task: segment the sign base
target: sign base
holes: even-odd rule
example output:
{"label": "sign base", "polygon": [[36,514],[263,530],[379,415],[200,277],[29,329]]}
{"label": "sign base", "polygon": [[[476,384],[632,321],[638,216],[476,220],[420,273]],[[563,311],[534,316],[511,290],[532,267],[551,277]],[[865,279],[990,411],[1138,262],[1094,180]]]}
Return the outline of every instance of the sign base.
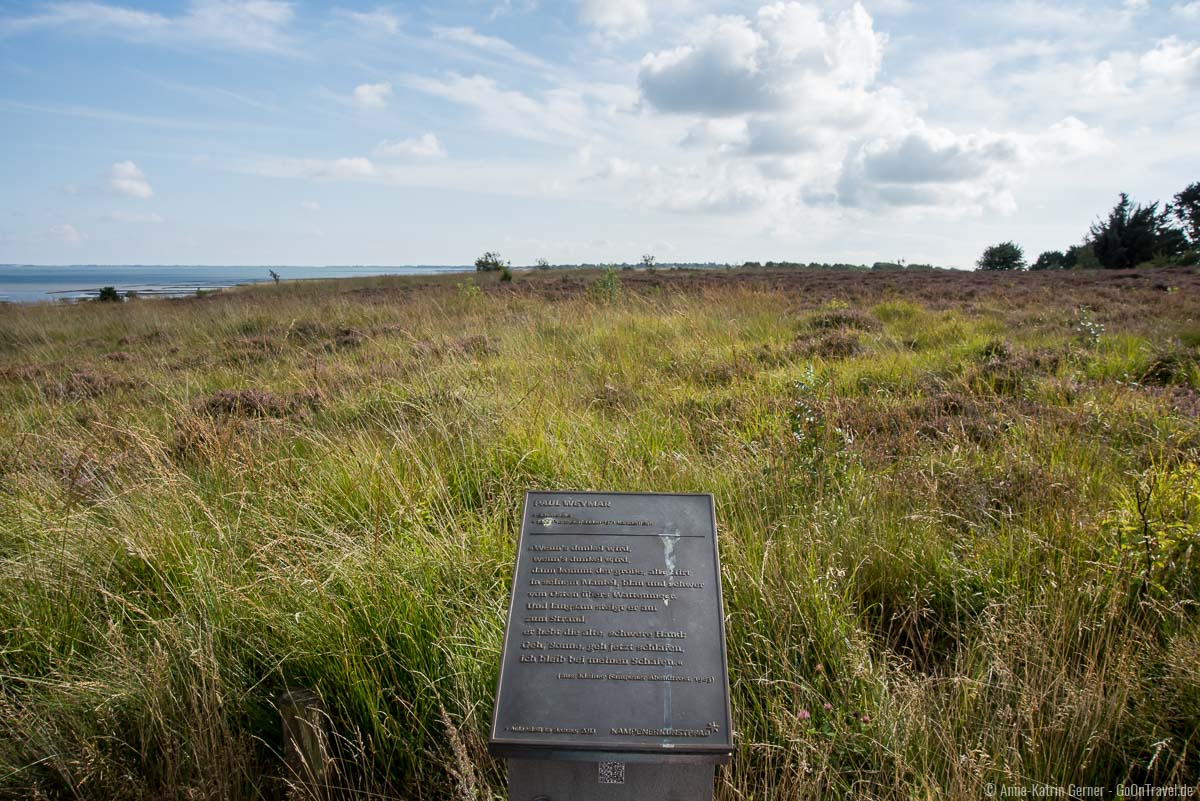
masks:
{"label": "sign base", "polygon": [[623,762],[621,754],[613,754],[610,761],[595,762],[574,760],[508,759],[509,801],[641,801],[645,799],[662,799],[666,801],[711,801],[713,794],[715,764],[690,761],[678,762]]}

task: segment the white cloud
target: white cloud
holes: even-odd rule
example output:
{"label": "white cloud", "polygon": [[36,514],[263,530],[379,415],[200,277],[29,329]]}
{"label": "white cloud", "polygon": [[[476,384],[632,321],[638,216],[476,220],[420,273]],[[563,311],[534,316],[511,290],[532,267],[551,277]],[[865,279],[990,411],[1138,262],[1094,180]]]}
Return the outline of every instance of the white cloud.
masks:
{"label": "white cloud", "polygon": [[943,130],[912,131],[900,139],[877,141],[862,150],[866,177],[871,180],[886,183],[948,183],[978,179],[994,164],[1013,161],[1017,155],[1017,145],[1011,140],[1000,137],[960,137]]}
{"label": "white cloud", "polygon": [[650,14],[647,0],[582,0],[580,11],[581,20],[587,25],[597,28],[610,35],[622,38],[634,36],[646,32],[651,26]]}
{"label": "white cloud", "polygon": [[1200,44],[1192,42],[1184,42],[1173,36],[1158,41],[1153,48],[1142,55],[1139,60],[1139,65],[1142,75],[1148,80],[1165,82],[1169,85],[1200,86]]}
{"label": "white cloud", "polygon": [[311,211],[319,211],[321,207],[318,201],[312,200],[301,201],[300,206],[306,210]]}
{"label": "white cloud", "polygon": [[109,178],[109,185],[112,190],[120,194],[143,199],[153,196],[153,190],[144,174],[133,161],[115,162],[110,169]]}
{"label": "white cloud", "polygon": [[650,105],[661,111],[723,116],[800,107],[808,103],[819,102],[864,90],[873,83],[881,62],[886,38],[874,32],[871,18],[859,2],[829,20],[818,8],[802,3],[779,3],[761,8],[754,21],[740,16],[706,17],[691,33],[686,44],[676,48],[649,54],[642,61],[638,79],[643,96]]}
{"label": "white cloud", "polygon": [[359,156],[330,159],[284,158],[268,160],[247,165],[243,170],[255,174],[273,177],[304,178],[323,182],[346,181],[369,181],[379,177],[380,171],[368,158]]}
{"label": "white cloud", "polygon": [[376,167],[370,160],[364,157],[348,157],[325,161],[311,162],[309,172],[311,177],[321,180],[339,180],[370,177],[376,175]]}
{"label": "white cloud", "polygon": [[732,148],[745,145],[748,139],[748,123],[744,118],[715,118],[703,119],[690,127],[680,143],[683,147],[698,147],[721,151],[726,151]]}
{"label": "white cloud", "polygon": [[392,85],[389,81],[375,84],[361,84],[355,87],[352,94],[352,101],[360,109],[368,110],[381,109],[385,107],[392,92]]}
{"label": "white cloud", "polygon": [[1047,3],[1040,0],[1017,0],[1016,2],[1004,3],[983,7],[980,11],[982,17],[990,19],[996,26],[1009,30],[1031,31],[1046,34],[1074,35],[1093,38],[1099,33],[1110,33],[1113,26],[1124,27],[1128,20],[1128,13],[1124,11],[1092,9],[1058,3]]}
{"label": "white cloud", "polygon": [[1171,7],[1172,14],[1179,16],[1187,20],[1196,21],[1200,21],[1200,0],[1193,0],[1193,2],[1187,3],[1176,4]]}
{"label": "white cloud", "polygon": [[401,27],[401,21],[398,16],[384,8],[378,8],[369,12],[362,12],[345,9],[335,9],[335,14],[351,21],[369,33],[377,33],[394,34],[398,33]]}
{"label": "white cloud", "polygon": [[[907,85],[924,90],[918,98],[880,79],[886,41],[860,2],[833,12],[812,3],[780,1],[745,16],[708,16],[684,33],[677,45],[648,54],[639,70],[643,117],[665,124],[672,119],[682,123],[675,153],[641,160],[661,167],[640,174],[634,195],[662,209],[730,215],[755,208],[757,217],[783,227],[808,208],[850,215],[904,209],[942,219],[958,219],[990,212],[1010,214],[1017,210],[1017,191],[1036,175],[1069,164],[1082,164],[1111,151],[1115,144],[1097,120],[1147,93],[1164,109],[1178,109],[1200,77],[1200,46],[1174,38],[1161,40],[1144,53],[1109,51],[1104,62],[1079,60],[1080,51],[1048,39],[1018,39],[998,47],[923,56]],[[1064,9],[1045,26],[1066,28],[1080,16],[1076,9]],[[964,92],[978,97],[969,108],[982,114],[955,111]],[[593,179],[629,182],[610,166]],[[1043,6],[1027,0],[1018,3],[1019,14],[1031,16]],[[929,123],[930,106],[955,122]],[[1111,14],[1105,24],[1114,29],[1123,22]]]}
{"label": "white cloud", "polygon": [[428,132],[418,137],[381,141],[374,151],[375,156],[393,158],[415,158],[419,159],[442,158],[447,155],[434,133]]}
{"label": "white cloud", "polygon": [[176,16],[96,2],[69,2],[51,3],[35,14],[0,21],[0,34],[16,35],[44,28],[74,29],[88,33],[114,35],[139,43],[166,45],[186,43],[246,50],[285,50],[290,44],[284,30],[293,18],[292,3],[274,0],[193,0],[184,12]]}
{"label": "white cloud", "polygon": [[1113,144],[1102,129],[1088,125],[1075,116],[1068,116],[1050,126],[1043,136],[1038,137],[1029,151],[1035,155],[1056,160],[1074,159],[1102,154],[1111,148]]}
{"label": "white cloud", "polygon": [[179,23],[184,33],[203,41],[210,41],[244,49],[256,49],[271,50],[282,49],[286,43],[281,29],[289,23],[293,16],[292,3],[273,0],[249,0],[242,2],[226,0],[199,0],[192,3],[187,13]]}
{"label": "white cloud", "polygon": [[744,17],[709,17],[690,43],[670,50],[649,54],[642,60],[638,83],[646,100],[658,110],[672,112],[695,112],[725,115],[770,108],[779,105],[775,88],[758,63],[765,42]]}
{"label": "white cloud", "polygon": [[48,232],[49,237],[60,242],[68,244],[75,244],[82,240],[82,236],[73,225],[64,223],[52,226]]}
{"label": "white cloud", "polygon": [[164,222],[163,218],[157,213],[137,213],[118,210],[109,213],[109,219],[116,222],[139,224],[160,224]]}
{"label": "white cloud", "polygon": [[454,42],[468,47],[518,64],[545,70],[548,66],[543,60],[529,54],[503,39],[482,34],[469,27],[435,27],[431,29],[435,37],[441,40]]}
{"label": "white cloud", "polygon": [[[512,0],[500,0],[493,8],[489,16],[489,20],[494,20],[500,17],[514,12],[513,4]],[[522,13],[528,13],[536,10],[538,4],[538,0],[524,0],[515,11]]]}
{"label": "white cloud", "polygon": [[443,79],[410,75],[405,82],[411,88],[474,108],[488,126],[516,137],[542,142],[561,143],[563,138],[580,139],[587,137],[590,122],[584,97],[576,90],[560,88],[548,90],[539,98],[514,90],[503,89],[491,78],[480,75],[467,77],[452,73]]}
{"label": "white cloud", "polygon": [[869,9],[873,12],[884,15],[890,15],[897,16],[907,14],[914,10],[916,6],[912,0],[868,0]]}
{"label": "white cloud", "polygon": [[0,30],[10,34],[17,34],[41,28],[60,27],[75,27],[91,32],[144,35],[167,29],[171,24],[169,19],[161,14],[92,2],[63,2],[46,5],[37,13],[24,17],[13,17],[0,21]]}
{"label": "white cloud", "polygon": [[890,206],[986,206],[999,210],[1011,207],[1011,194],[1007,191],[1011,169],[1022,155],[1020,145],[1014,137],[985,133],[960,136],[948,130],[920,127],[901,136],[877,138],[849,151],[837,185],[838,200],[842,205],[871,207]]}

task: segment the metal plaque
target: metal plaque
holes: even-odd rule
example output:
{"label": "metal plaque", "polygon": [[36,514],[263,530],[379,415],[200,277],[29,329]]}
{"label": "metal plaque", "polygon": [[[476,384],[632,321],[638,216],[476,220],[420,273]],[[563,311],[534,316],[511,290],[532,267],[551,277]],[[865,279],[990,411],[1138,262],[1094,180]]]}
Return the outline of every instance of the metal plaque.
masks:
{"label": "metal plaque", "polygon": [[707,494],[531,492],[526,494],[489,747],[495,756],[581,758],[587,751],[727,758],[733,749],[720,575],[713,498]]}

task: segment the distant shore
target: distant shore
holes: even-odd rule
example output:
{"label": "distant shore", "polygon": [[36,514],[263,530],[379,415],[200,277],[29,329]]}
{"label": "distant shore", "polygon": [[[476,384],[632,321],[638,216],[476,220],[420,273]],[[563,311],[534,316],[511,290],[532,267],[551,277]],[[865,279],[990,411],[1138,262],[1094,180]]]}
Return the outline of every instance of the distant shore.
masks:
{"label": "distant shore", "polygon": [[0,266],[0,301],[24,303],[94,298],[102,287],[112,286],[121,294],[157,297],[176,297],[218,290],[240,285],[270,282],[272,270],[283,280],[364,277],[383,275],[422,275],[474,271],[469,265],[351,266],[298,267],[292,266],[88,265],[49,266],[6,264]]}

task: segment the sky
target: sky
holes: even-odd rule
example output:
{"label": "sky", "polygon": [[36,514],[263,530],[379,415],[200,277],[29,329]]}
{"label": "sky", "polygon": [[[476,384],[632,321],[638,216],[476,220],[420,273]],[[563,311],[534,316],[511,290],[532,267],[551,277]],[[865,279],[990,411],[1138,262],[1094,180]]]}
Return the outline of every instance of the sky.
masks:
{"label": "sky", "polygon": [[661,262],[898,261],[970,268],[987,245],[1013,239],[1029,255],[1077,244],[1124,190],[1141,202],[1164,201],[1200,177],[1200,0],[1119,0],[1085,3],[883,0],[762,3],[707,0],[466,0],[386,4],[205,0],[170,3],[0,2],[0,264],[465,264],[487,250],[522,264],[638,261],[646,253]]}

